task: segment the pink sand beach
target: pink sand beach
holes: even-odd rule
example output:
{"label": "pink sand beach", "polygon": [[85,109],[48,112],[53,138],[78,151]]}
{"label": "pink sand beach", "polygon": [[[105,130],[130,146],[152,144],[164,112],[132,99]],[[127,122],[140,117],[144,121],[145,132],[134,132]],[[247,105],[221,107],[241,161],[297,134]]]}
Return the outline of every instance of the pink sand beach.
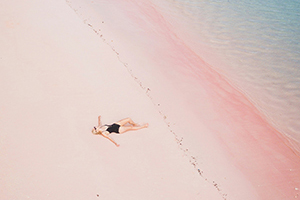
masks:
{"label": "pink sand beach", "polygon": [[[74,0],[43,1],[35,0],[29,2],[13,0],[0,3],[1,16],[0,21],[0,84],[0,164],[0,200],[47,199],[58,199],[151,200],[181,199],[204,200],[247,200],[267,200],[300,199],[300,160],[299,153],[289,145],[288,141],[282,134],[269,124],[265,118],[240,91],[189,47],[176,33],[176,28],[169,23],[164,16],[151,1],[117,0],[86,1]],[[121,146],[117,147],[103,137],[92,135],[91,130],[97,123],[98,114],[102,116],[103,123],[108,124],[130,116],[138,124],[149,123],[149,128],[112,136]]]}

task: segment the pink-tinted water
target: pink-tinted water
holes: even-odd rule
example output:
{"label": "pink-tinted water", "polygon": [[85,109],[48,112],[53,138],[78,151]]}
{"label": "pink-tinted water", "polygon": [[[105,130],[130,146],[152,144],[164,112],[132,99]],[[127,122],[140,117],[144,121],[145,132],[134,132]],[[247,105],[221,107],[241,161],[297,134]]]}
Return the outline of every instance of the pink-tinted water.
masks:
{"label": "pink-tinted water", "polygon": [[[219,139],[228,155],[240,168],[247,176],[259,193],[263,199],[287,199],[297,197],[297,189],[300,183],[300,159],[289,145],[283,135],[271,126],[247,98],[240,92],[231,85],[219,74],[215,71],[196,54],[178,38],[169,28],[167,22],[163,21],[163,16],[158,13],[153,7],[144,4],[139,6],[140,11],[145,15],[155,29],[162,33],[160,36],[165,38],[170,46],[170,50],[165,54],[165,50],[158,53],[162,55],[172,55],[174,60],[169,67],[169,70],[179,70],[175,68],[187,68],[189,73],[185,75],[187,79],[191,76],[197,78],[199,84],[189,87],[204,88],[209,95],[210,101],[213,105],[214,110],[218,115],[214,121],[207,123]],[[141,23],[140,18],[134,18],[141,27],[150,28]],[[190,105],[190,109],[195,109],[198,105]],[[196,94],[193,98],[199,98]],[[160,60],[164,58],[161,55]],[[184,94],[185,91],[179,91]]]}

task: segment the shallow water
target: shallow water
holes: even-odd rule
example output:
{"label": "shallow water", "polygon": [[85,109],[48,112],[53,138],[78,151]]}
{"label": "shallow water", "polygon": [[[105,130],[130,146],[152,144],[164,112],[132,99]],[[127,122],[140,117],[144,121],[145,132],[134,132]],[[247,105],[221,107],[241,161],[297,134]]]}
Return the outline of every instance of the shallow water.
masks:
{"label": "shallow water", "polygon": [[[269,122],[276,128],[291,139],[292,144],[299,152],[300,132],[300,24],[300,2],[293,0],[283,1],[272,0],[262,1],[212,0],[167,0],[163,1],[153,0],[160,10],[168,16],[170,21],[182,31],[178,33],[192,49],[215,69],[226,76],[231,83],[242,91],[266,117]],[[213,54],[213,56],[203,52],[203,47],[208,47]]]}

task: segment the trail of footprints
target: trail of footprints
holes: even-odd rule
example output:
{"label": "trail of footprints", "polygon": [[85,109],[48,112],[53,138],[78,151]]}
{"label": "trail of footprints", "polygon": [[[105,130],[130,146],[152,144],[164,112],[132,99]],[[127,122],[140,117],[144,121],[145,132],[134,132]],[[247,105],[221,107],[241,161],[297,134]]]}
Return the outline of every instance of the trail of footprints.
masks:
{"label": "trail of footprints", "polygon": [[[155,102],[150,93],[151,93],[151,89],[145,86],[138,77],[135,76],[133,72],[130,68],[128,63],[124,62],[120,59],[119,52],[108,42],[107,41],[101,33],[101,29],[95,29],[91,23],[89,23],[87,19],[86,19],[82,21],[88,26],[101,38],[103,42],[109,46],[116,55],[118,59],[123,65],[127,70],[128,72],[135,81],[145,92],[148,97],[157,109],[159,113],[162,117],[169,130],[174,136],[175,140],[178,145],[179,149],[183,152],[183,155],[189,159],[189,163],[196,169],[200,177],[202,177],[205,181],[211,185],[216,188],[216,189],[220,194],[224,200],[227,200],[227,194],[223,193],[218,184],[214,181],[210,181],[205,175],[203,170],[201,170],[196,158],[190,154],[188,148],[185,148],[183,144],[183,138],[178,136],[178,134],[174,131],[173,131],[171,127],[171,123],[168,121],[167,116],[163,111],[159,109],[160,103]],[[80,18],[81,16],[78,11],[78,9],[74,9],[71,4],[71,0],[66,0],[67,4],[71,7]],[[101,22],[104,23],[104,21]]]}

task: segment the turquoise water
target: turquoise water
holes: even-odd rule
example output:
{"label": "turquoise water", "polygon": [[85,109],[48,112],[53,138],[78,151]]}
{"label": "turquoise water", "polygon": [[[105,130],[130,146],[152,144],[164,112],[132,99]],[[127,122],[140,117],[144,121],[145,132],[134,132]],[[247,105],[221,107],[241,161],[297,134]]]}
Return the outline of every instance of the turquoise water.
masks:
{"label": "turquoise water", "polygon": [[[269,122],[276,128],[291,139],[295,147],[299,149],[300,133],[300,14],[300,1],[292,0],[283,1],[275,0],[258,1],[232,0],[168,0],[162,1],[152,0],[161,12],[169,16],[168,20],[182,32],[178,31],[178,33],[195,52],[218,71],[226,76],[230,82],[242,91],[256,106],[266,117]],[[214,54],[214,56],[207,56],[203,52],[203,47],[208,47]],[[214,59],[219,61],[224,65],[217,65]]]}

